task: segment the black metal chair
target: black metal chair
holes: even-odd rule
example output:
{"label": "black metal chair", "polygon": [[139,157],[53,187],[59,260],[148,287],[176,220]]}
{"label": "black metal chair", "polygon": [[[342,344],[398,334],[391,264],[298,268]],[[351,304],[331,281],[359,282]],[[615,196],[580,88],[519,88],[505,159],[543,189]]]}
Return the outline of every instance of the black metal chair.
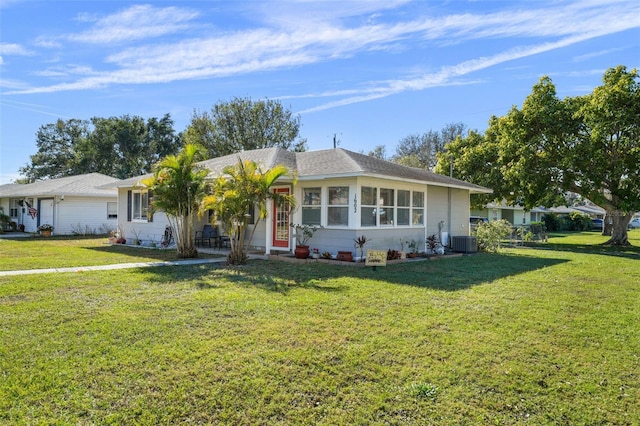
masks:
{"label": "black metal chair", "polygon": [[195,242],[196,246],[201,246],[216,247],[218,238],[217,229],[209,224],[205,224],[202,231],[196,231],[195,238]]}
{"label": "black metal chair", "polygon": [[161,244],[164,247],[168,247],[173,241],[173,231],[171,227],[172,226],[166,226],[165,229],[163,238]]}

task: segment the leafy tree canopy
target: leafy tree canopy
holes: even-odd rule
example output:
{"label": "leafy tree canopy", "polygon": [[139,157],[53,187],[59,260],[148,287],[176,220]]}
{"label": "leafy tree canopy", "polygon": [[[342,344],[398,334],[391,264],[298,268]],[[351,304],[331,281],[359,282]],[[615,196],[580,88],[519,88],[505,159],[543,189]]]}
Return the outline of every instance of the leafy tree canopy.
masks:
{"label": "leafy tree canopy", "polygon": [[563,194],[568,191],[576,193],[605,209],[613,224],[609,244],[627,245],[627,225],[634,212],[640,210],[640,104],[640,84],[637,70],[628,71],[623,65],[605,71],[602,84],[589,95],[559,99],[551,79],[545,76],[534,86],[532,92],[525,100],[521,108],[514,107],[503,117],[492,117],[484,135],[474,132],[465,137],[459,137],[440,155],[436,171],[443,172],[448,169],[450,158],[454,159],[453,176],[492,188],[495,201],[504,199],[513,204],[523,204],[527,210],[540,205],[553,206],[564,202]]}
{"label": "leafy tree canopy", "polygon": [[175,232],[177,247],[178,257],[185,258],[197,257],[198,253],[194,243],[194,218],[200,211],[201,205],[207,192],[207,185],[206,180],[209,170],[199,167],[197,162],[203,159],[204,149],[198,145],[188,144],[176,155],[169,155],[153,166],[153,176],[144,180],[142,184],[153,194],[151,206],[153,211],[159,210],[164,211]]}
{"label": "leafy tree canopy", "polygon": [[287,109],[278,100],[264,100],[254,101],[249,98],[235,98],[228,102],[222,102],[213,106],[211,110],[202,112],[194,111],[191,121],[185,132],[185,138],[188,142],[201,144],[207,149],[209,158],[213,158],[231,154],[245,150],[273,147],[278,147],[293,151],[306,151],[306,139],[299,139],[300,118]]}
{"label": "leafy tree canopy", "polygon": [[466,131],[466,126],[462,123],[449,123],[440,132],[431,130],[422,134],[413,134],[405,137],[400,141],[392,158],[392,161],[406,166],[433,170],[438,161],[437,154],[444,151],[446,145],[460,136],[464,135]]}
{"label": "leafy tree canopy", "polygon": [[142,117],[125,115],[120,117],[101,118],[95,117],[88,121],[75,119],[65,120],[60,119],[53,123],[41,126],[37,133],[37,153],[31,156],[31,163],[20,169],[20,173],[32,181],[40,179],[53,178],[96,172],[119,178],[125,178],[150,172],[153,164],[165,156],[177,153],[181,145],[181,136],[175,133],[172,120],[168,113],[160,119],[152,118],[145,121]]}
{"label": "leafy tree canopy", "polygon": [[268,216],[267,201],[271,200],[280,205],[286,205],[288,210],[294,207],[295,199],[290,195],[281,195],[272,191],[271,188],[279,178],[288,175],[295,181],[291,171],[281,164],[264,171],[254,161],[242,161],[239,156],[237,165],[225,167],[223,174],[212,183],[212,195],[205,197],[203,205],[205,209],[210,209],[214,211],[216,219],[222,222],[230,237],[231,248],[228,257],[229,264],[242,264],[247,262],[247,248],[250,244],[258,224],[260,220],[256,219],[246,242],[245,238],[249,226],[250,210],[256,208],[259,219],[264,219]]}

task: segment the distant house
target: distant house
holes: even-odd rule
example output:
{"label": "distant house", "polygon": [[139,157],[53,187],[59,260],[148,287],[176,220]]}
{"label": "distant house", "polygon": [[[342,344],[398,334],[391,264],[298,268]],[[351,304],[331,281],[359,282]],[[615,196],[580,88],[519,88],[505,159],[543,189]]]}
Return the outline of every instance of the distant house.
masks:
{"label": "distant house", "polygon": [[[265,170],[280,164],[294,172],[297,178],[295,183],[289,178],[281,178],[272,189],[277,192],[293,194],[297,201],[297,207],[290,216],[286,208],[271,205],[268,219],[259,223],[252,243],[252,247],[266,252],[294,250],[295,243],[290,224],[305,224],[322,226],[309,243],[322,251],[334,251],[354,248],[353,238],[363,235],[372,240],[366,247],[376,249],[400,248],[401,239],[418,241],[423,246],[427,236],[435,234],[446,244],[449,236],[469,236],[470,193],[491,193],[490,189],[420,169],[408,167],[343,149],[334,149],[296,153],[277,148],[268,148],[248,151],[203,161],[199,164],[208,169],[212,179],[221,175],[224,167],[237,164],[238,159],[255,161]],[[160,241],[168,222],[163,212],[156,212],[152,217],[148,212],[149,196],[139,182],[147,175],[119,181],[114,185],[118,190],[118,223],[127,238],[137,236],[142,240]],[[201,229],[211,218],[205,215],[195,229]]]}
{"label": "distant house", "polygon": [[486,218],[490,221],[500,220],[502,219],[506,220],[515,226],[529,225],[533,219],[532,218],[531,212],[525,211],[524,206],[510,206],[505,203],[488,203],[483,209],[470,209],[470,215]]}
{"label": "distant house", "polygon": [[95,233],[104,232],[110,229],[116,229],[117,223],[117,191],[113,189],[101,189],[100,186],[117,182],[118,179],[97,173],[87,174],[40,181],[29,184],[8,184],[0,186],[0,204],[5,212],[17,226],[24,225],[24,232],[36,232],[39,226],[43,224],[50,224],[54,226],[54,234]]}
{"label": "distant house", "polygon": [[490,221],[504,219],[508,221],[515,226],[529,225],[533,222],[541,222],[545,214],[552,213],[562,216],[571,214],[575,212],[587,215],[594,219],[598,218],[600,219],[604,218],[605,213],[604,209],[594,205],[575,206],[571,207],[563,206],[547,208],[545,207],[538,207],[534,208],[530,211],[526,211],[522,205],[510,206],[505,203],[488,203],[483,209],[470,209],[471,216],[485,217]]}

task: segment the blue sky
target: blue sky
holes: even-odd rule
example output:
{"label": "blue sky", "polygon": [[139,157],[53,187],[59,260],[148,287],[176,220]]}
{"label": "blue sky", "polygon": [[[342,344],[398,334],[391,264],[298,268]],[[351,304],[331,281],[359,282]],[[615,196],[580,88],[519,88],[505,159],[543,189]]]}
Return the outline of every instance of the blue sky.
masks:
{"label": "blue sky", "polygon": [[39,127],[62,119],[137,115],[147,118],[171,114],[177,131],[184,130],[194,110],[208,110],[216,103],[238,97],[278,99],[302,118],[301,136],[308,140],[309,150],[332,148],[334,133],[343,148],[364,153],[383,144],[388,155],[393,154],[398,141],[407,135],[440,129],[450,122],[462,122],[472,129],[484,130],[491,115],[504,115],[512,105],[520,105],[540,76],[549,75],[556,85],[560,97],[587,94],[600,84],[603,71],[614,66],[640,67],[640,1],[391,1],[158,1],[152,2],[102,1],[40,1],[0,0],[0,184],[11,182],[36,150],[36,133]]}

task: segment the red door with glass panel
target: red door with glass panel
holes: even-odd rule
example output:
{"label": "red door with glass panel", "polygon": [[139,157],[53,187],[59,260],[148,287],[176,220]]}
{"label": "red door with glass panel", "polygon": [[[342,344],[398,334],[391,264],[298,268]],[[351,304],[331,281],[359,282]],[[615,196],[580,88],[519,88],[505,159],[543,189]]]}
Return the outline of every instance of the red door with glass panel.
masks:
{"label": "red door with glass panel", "polygon": [[[290,230],[289,213],[289,202],[279,205],[278,203],[274,203],[273,210],[273,233],[272,246],[275,247],[289,248],[289,234]],[[274,190],[274,193],[282,195],[289,195],[289,188],[280,188]]]}

